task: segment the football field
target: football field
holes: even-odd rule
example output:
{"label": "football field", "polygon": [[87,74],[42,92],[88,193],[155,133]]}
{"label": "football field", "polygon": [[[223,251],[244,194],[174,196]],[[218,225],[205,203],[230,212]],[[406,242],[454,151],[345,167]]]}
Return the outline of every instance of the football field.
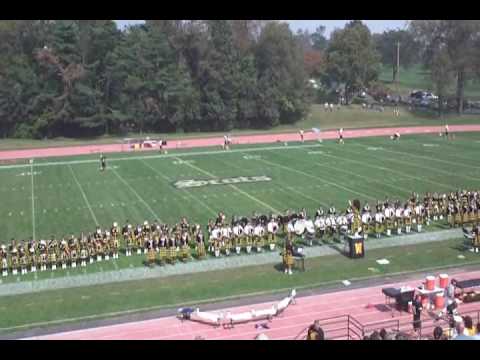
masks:
{"label": "football field", "polygon": [[[339,210],[344,211],[348,200],[357,199],[374,207],[377,200],[392,199],[406,200],[412,192],[454,191],[460,188],[478,189],[480,169],[477,159],[480,148],[480,133],[461,133],[452,142],[436,135],[408,135],[395,142],[385,137],[346,139],[344,146],[332,141],[260,145],[238,145],[228,151],[212,148],[171,151],[167,154],[149,153],[120,153],[108,155],[108,170],[100,172],[98,155],[41,159],[0,165],[0,193],[3,199],[0,208],[2,242],[34,238],[38,240],[90,232],[98,225],[108,229],[115,220],[122,226],[127,219],[133,224],[156,220],[174,224],[183,216],[203,226],[221,210],[228,216],[249,216],[254,212],[261,214],[282,213],[288,208],[295,210],[305,207],[311,216],[318,207],[334,206]],[[4,296],[0,299],[1,331],[18,330],[39,324],[48,325],[88,318],[99,318],[125,312],[203,301],[215,301],[220,298],[288,288],[293,286],[310,288],[321,284],[359,277],[383,276],[390,273],[456,266],[478,264],[478,255],[467,251],[458,237],[450,240],[408,245],[406,236],[387,246],[370,250],[363,260],[353,261],[337,254],[307,259],[307,272],[294,274],[293,279],[285,276],[269,263],[221,270],[206,269],[202,272],[109,284],[53,289],[37,293]],[[42,280],[69,279],[75,284],[77,275],[90,275],[122,269],[142,269],[144,256],[121,257],[119,259],[91,264],[84,268],[50,271],[3,277],[0,282],[5,286]],[[392,264],[383,269],[375,262],[380,258],[388,258]],[[429,226],[426,231],[445,229],[446,224],[439,223]],[[208,262],[199,261],[192,265],[202,266]],[[91,301],[91,306],[85,307],[85,301]],[[60,312],[56,302],[63,304]],[[254,256],[242,255],[239,259]]]}
{"label": "football field", "polygon": [[224,212],[229,220],[232,215],[249,216],[254,212],[261,214],[282,213],[288,208],[297,210],[305,207],[310,215],[320,206],[325,208],[333,205],[343,212],[349,199],[357,199],[374,207],[377,200],[388,198],[404,200],[414,191],[419,193],[455,191],[460,188],[472,189],[478,187],[480,171],[478,156],[480,148],[480,133],[456,134],[455,140],[447,141],[442,137],[431,135],[418,135],[404,136],[397,142],[384,138],[348,139],[343,146],[333,141],[261,145],[240,145],[227,152],[215,148],[172,151],[163,155],[156,153],[125,153],[108,155],[108,168],[104,173],[99,170],[98,155],[36,160],[32,163],[0,165],[0,192],[2,200],[0,208],[0,232],[2,242],[34,238],[38,240],[92,232],[96,225],[108,229],[115,220],[122,226],[127,219],[133,224],[156,220],[162,223],[176,224],[184,215],[192,223],[200,223],[202,227],[220,211]]}

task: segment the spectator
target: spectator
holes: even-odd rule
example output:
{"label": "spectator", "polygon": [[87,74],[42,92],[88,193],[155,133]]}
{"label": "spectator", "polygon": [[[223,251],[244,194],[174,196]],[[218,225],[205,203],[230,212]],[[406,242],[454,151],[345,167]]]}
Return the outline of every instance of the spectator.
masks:
{"label": "spectator", "polygon": [[477,335],[480,335],[480,322],[478,323],[477,323],[476,327],[476,331]]}
{"label": "spectator", "polygon": [[464,335],[469,336],[475,336],[476,334],[476,330],[473,325],[473,321],[471,317],[469,316],[465,316],[463,319],[465,328],[464,331]]}
{"label": "spectator", "polygon": [[445,340],[447,339],[445,335],[444,336],[443,331],[441,327],[438,326],[434,328],[433,334],[434,340]]}
{"label": "spectator", "polygon": [[382,340],[382,339],[379,332],[377,331],[375,331],[371,334],[370,339],[371,340]]}
{"label": "spectator", "polygon": [[456,337],[463,335],[464,335],[465,330],[465,326],[463,321],[458,321],[456,324],[455,330],[456,332]]}
{"label": "spectator", "polygon": [[309,327],[307,336],[307,340],[324,340],[324,334],[323,330],[320,326],[320,324],[318,320],[314,320],[316,321]]}
{"label": "spectator", "polygon": [[423,308],[420,295],[417,295],[414,300],[412,308],[413,312],[413,327],[415,332],[418,332],[421,328],[421,312]]}
{"label": "spectator", "polygon": [[409,340],[408,336],[404,333],[400,332],[396,335],[395,339],[398,340]]}
{"label": "spectator", "polygon": [[386,329],[384,328],[382,328],[380,332],[380,336],[382,340],[386,340],[388,334],[387,333]]}

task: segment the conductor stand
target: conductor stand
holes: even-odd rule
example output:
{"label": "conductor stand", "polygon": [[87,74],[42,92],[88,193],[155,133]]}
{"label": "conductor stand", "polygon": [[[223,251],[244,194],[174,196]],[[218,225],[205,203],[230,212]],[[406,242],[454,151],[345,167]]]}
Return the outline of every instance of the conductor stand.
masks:
{"label": "conductor stand", "polygon": [[363,258],[365,256],[364,239],[361,223],[360,209],[361,207],[359,200],[355,199],[352,205],[353,209],[353,215],[351,233],[347,235],[348,252],[348,256],[353,259],[359,258]]}
{"label": "conductor stand", "polygon": [[348,240],[348,256],[353,259],[362,258],[364,258],[365,254],[364,244],[364,240],[363,236],[359,235],[348,235],[347,242]]}

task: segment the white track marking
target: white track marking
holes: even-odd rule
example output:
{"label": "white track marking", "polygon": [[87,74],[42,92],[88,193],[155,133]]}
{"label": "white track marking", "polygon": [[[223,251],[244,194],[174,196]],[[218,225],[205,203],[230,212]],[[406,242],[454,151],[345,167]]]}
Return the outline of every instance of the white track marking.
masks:
{"label": "white track marking", "polygon": [[[244,191],[240,189],[236,186],[232,184],[228,184],[226,185],[254,201],[271,210],[277,213],[281,213],[281,212],[270,205],[256,198]],[[204,173],[204,174],[213,178],[217,178],[218,177],[214,175],[205,170],[202,169],[195,165],[188,163],[186,165],[200,172]]]}
{"label": "white track marking", "polygon": [[[283,146],[261,147],[255,148],[235,149],[227,151],[222,150],[218,151],[207,151],[191,152],[176,154],[149,155],[143,156],[138,156],[122,157],[109,159],[109,162],[124,161],[146,159],[162,159],[195,156],[228,154],[246,152],[271,151],[304,148],[315,148],[321,146],[317,144],[311,145],[289,146],[287,147]],[[86,164],[97,163],[99,160],[90,159],[86,160],[76,160],[52,162],[36,163],[36,167],[67,165]],[[0,166],[0,170],[5,169],[24,168],[30,166],[27,164],[18,164],[14,165],[6,165]],[[111,168],[114,172],[115,169]]]}
{"label": "white track marking", "polygon": [[30,173],[32,174],[31,179],[32,177],[32,223],[33,241],[35,241],[36,240],[35,235],[36,226],[35,225],[35,193],[33,189],[33,163],[29,164],[31,165]]}
{"label": "white track marking", "polygon": [[121,182],[131,190],[138,199],[141,203],[142,202],[158,222],[163,223],[163,222],[148,204],[135,190],[126,180],[121,177],[115,169],[112,169],[113,173],[118,177]]}
{"label": "white track marking", "polygon": [[93,211],[90,203],[87,198],[85,193],[74,172],[73,169],[70,164],[68,166],[75,181],[79,188],[85,202],[96,225],[99,226],[99,223]]}
{"label": "white track marking", "polygon": [[[149,164],[148,164],[145,160],[141,159],[140,160],[143,164],[161,177],[165,181],[169,183],[172,180],[163,174],[158,170]],[[194,195],[186,191],[185,193],[190,196],[190,197],[196,201],[214,215],[218,214],[209,206],[199,199]]]}
{"label": "white track marking", "polygon": [[365,198],[375,199],[375,198],[366,194],[361,193],[346,187],[345,186],[330,182],[319,177],[290,167],[280,164],[262,159],[258,160],[261,161],[271,165],[286,169],[287,170],[301,174],[311,178],[319,180],[330,185],[344,190],[357,195],[361,196]]}

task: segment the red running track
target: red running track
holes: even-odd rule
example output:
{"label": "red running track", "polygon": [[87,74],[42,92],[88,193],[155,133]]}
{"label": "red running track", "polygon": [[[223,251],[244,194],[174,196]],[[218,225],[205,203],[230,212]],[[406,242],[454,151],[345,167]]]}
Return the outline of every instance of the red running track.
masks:
{"label": "red running track", "polygon": [[[380,290],[385,287],[418,286],[424,280],[419,278],[411,281],[399,282],[385,285],[297,298],[296,303],[291,305],[280,315],[268,323],[269,329],[256,330],[254,322],[237,325],[233,329],[216,328],[212,326],[189,321],[181,321],[173,316],[143,321],[126,323],[35,337],[28,339],[59,340],[71,339],[80,340],[192,340],[198,336],[210,340],[250,340],[260,333],[264,333],[271,339],[281,340],[294,339],[308,326],[313,323],[313,319],[322,319],[342,315],[352,315],[363,325],[373,322],[392,319],[390,311],[384,307],[385,298]],[[229,311],[233,313],[264,308],[274,303],[273,302],[224,309],[216,311]],[[453,272],[449,275],[459,280],[471,279],[480,277],[480,271],[466,273],[462,272]],[[480,309],[479,304],[472,303],[459,305],[459,313]],[[412,314],[395,312],[395,319],[410,320]],[[329,335],[325,328],[327,339]]]}
{"label": "red running track", "polygon": [[[85,155],[95,153],[111,153],[124,151],[122,144],[109,144],[105,145],[96,145],[48,148],[17,150],[8,150],[0,152],[0,160],[26,159],[80,155]],[[437,126],[420,126],[418,127],[380,128],[352,129],[344,131],[344,138],[352,138],[376,136],[389,136],[397,132],[401,134],[417,134],[438,133],[443,131],[443,127]],[[280,134],[248,135],[236,136],[233,139],[235,144],[253,144],[283,142],[300,140],[298,133],[284,133]],[[223,144],[223,137],[213,137],[209,138],[183,139],[170,141],[165,149],[194,148],[220,146]],[[333,139],[337,138],[337,131],[330,130],[317,134],[311,131],[305,133],[305,140],[329,139]],[[480,125],[453,125],[449,127],[451,132],[463,132],[480,131]],[[146,149],[142,151],[152,151],[152,149]]]}

